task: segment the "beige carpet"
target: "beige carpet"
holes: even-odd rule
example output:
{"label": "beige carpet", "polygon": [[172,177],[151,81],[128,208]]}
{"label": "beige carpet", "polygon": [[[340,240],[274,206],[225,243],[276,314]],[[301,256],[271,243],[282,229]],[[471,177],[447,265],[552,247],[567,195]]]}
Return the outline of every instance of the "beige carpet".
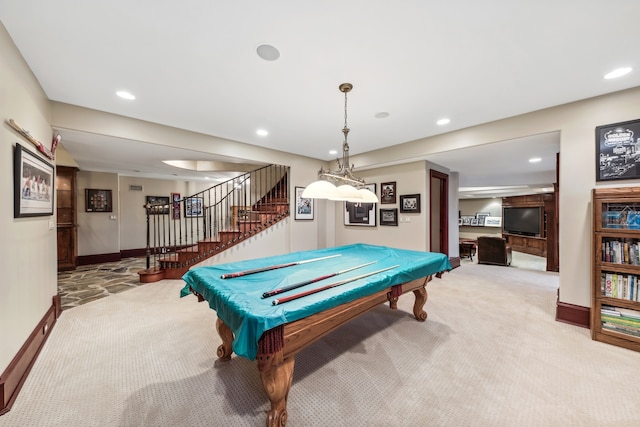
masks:
{"label": "beige carpet", "polygon": [[[381,306],[298,354],[288,403],[290,426],[640,426],[640,353],[592,341],[588,330],[553,321],[558,276],[554,273],[467,263],[429,285],[428,322],[417,323],[410,314],[414,296],[402,296],[397,312]],[[193,297],[177,298],[182,281],[164,281],[139,287],[64,311],[11,411],[0,418],[0,426],[262,426],[269,406],[253,362],[237,357],[226,363],[216,363],[216,348],[220,341],[214,329],[215,313]]]}

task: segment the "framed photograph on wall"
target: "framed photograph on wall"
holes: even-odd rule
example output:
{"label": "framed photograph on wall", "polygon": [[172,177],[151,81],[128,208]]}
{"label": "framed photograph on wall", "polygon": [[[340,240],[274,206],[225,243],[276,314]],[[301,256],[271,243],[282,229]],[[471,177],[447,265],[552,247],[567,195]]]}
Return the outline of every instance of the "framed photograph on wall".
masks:
{"label": "framed photograph on wall", "polygon": [[108,189],[85,189],[85,212],[112,212],[112,191]]}
{"label": "framed photograph on wall", "polygon": [[413,194],[409,195],[400,195],[400,213],[420,213],[420,194]]}
{"label": "framed photograph on wall", "polygon": [[201,197],[189,197],[184,200],[185,204],[184,206],[185,212],[184,217],[198,217],[203,216],[203,208],[204,199]]}
{"label": "framed photograph on wall", "polygon": [[488,216],[484,218],[484,226],[489,227],[501,227],[502,225],[502,217],[496,216]]}
{"label": "framed photograph on wall", "polygon": [[461,217],[463,226],[470,226],[471,224],[471,220],[475,218],[475,216],[469,215],[462,215]]}
{"label": "framed photograph on wall", "polygon": [[391,209],[380,209],[380,226],[398,226],[398,210],[396,207]]}
{"label": "framed photograph on wall", "polygon": [[640,178],[640,158],[638,155],[637,146],[640,142],[640,119],[636,120],[623,122],[600,126],[596,127],[596,181],[635,179]]}
{"label": "framed photograph on wall", "polygon": [[16,143],[14,155],[14,218],[26,217],[47,216],[53,215],[54,201],[53,197],[55,173],[53,165],[45,161],[35,154]]}
{"label": "framed photograph on wall", "polygon": [[396,182],[387,182],[385,183],[381,183],[381,191],[380,204],[396,204]]}
{"label": "framed photograph on wall", "polygon": [[477,219],[477,225],[480,226],[484,226],[485,224],[485,218],[489,217],[492,214],[489,212],[476,212],[475,218]]}
{"label": "framed photograph on wall", "polygon": [[[376,227],[376,203],[344,202],[344,225]],[[364,186],[366,188],[374,193],[376,192],[376,184],[369,184]]]}
{"label": "framed photograph on wall", "polygon": [[169,215],[169,208],[171,203],[169,197],[159,196],[146,196],[146,204],[150,206],[150,214],[157,215]]}
{"label": "framed photograph on wall", "polygon": [[295,213],[294,220],[314,220],[314,199],[308,198],[303,198],[302,194],[305,188],[306,187],[295,187]]}
{"label": "framed photograph on wall", "polygon": [[172,211],[173,220],[174,219],[176,220],[180,219],[180,193],[171,193]]}

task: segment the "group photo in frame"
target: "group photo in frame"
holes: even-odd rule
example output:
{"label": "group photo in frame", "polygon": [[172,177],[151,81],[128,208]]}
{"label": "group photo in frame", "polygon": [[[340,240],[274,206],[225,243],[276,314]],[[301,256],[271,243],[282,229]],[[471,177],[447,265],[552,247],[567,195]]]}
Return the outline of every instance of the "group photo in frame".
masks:
{"label": "group photo in frame", "polygon": [[380,204],[396,204],[396,182],[387,182],[385,183],[381,183]]}
{"label": "group photo in frame", "polygon": [[635,179],[640,178],[640,146],[640,119],[600,126],[596,126],[596,181],[618,180]]}
{"label": "group photo in frame", "polygon": [[146,196],[146,204],[150,206],[150,214],[155,215],[168,215],[171,202],[170,201],[170,197],[158,196]]}
{"label": "group photo in frame", "polygon": [[85,212],[112,212],[112,191],[109,189],[85,189]]}
{"label": "group photo in frame", "polygon": [[184,207],[185,212],[184,215],[186,217],[198,217],[203,216],[203,209],[204,199],[201,197],[189,197],[184,199],[185,204]]}
{"label": "group photo in frame", "polygon": [[421,213],[420,204],[420,194],[411,194],[409,195],[400,195],[400,213]]}
{"label": "group photo in frame", "polygon": [[295,186],[295,205],[294,220],[314,220],[314,199],[310,198],[303,198],[302,194],[305,188],[306,187],[299,187]]}
{"label": "group photo in frame", "polygon": [[384,209],[380,208],[380,226],[398,226],[398,208]]}
{"label": "group photo in frame", "polygon": [[54,184],[55,172],[54,166],[20,145],[16,143],[14,155],[14,218],[44,216],[49,216],[53,215],[54,209],[54,201],[53,192],[55,188]]}
{"label": "group photo in frame", "polygon": [[[344,202],[344,225],[355,226],[363,226],[376,227],[376,203],[348,202]],[[368,184],[363,187],[371,191],[375,194],[376,190],[376,184]]]}

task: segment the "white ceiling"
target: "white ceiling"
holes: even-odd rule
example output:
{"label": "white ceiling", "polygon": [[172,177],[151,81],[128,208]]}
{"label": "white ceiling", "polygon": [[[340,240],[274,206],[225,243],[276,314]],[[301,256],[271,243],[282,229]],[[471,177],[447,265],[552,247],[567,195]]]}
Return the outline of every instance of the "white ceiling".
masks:
{"label": "white ceiling", "polygon": [[[327,0],[313,3],[290,0],[224,2],[197,0],[169,1],[147,0],[112,0],[108,2],[32,0],[3,0],[0,4],[0,18],[50,99],[324,160],[336,158],[328,150],[341,150],[345,98],[337,89],[343,81],[355,85],[348,98],[349,152],[356,154],[640,85],[640,25],[640,3],[636,0],[545,0],[518,2],[503,0],[441,2],[409,0],[399,2]],[[497,175],[497,155],[510,155],[499,164],[517,165],[528,155],[542,156],[552,178],[559,135],[531,136],[515,150],[507,149],[516,142],[502,141],[479,148],[434,155],[428,159],[460,173],[461,185],[518,185],[529,179],[518,174],[527,167],[513,167],[506,179]],[[158,163],[161,159],[135,141],[110,141],[62,130],[62,143],[83,169],[131,174],[133,169],[152,174],[183,174]],[[182,158],[242,162],[177,149],[155,154]],[[265,42],[273,45],[281,52],[278,61],[265,61],[257,56],[256,47]],[[635,68],[631,74],[616,80],[603,80],[605,73],[622,66]],[[125,89],[136,95],[135,102],[116,98],[115,91]],[[88,145],[108,147],[113,143],[122,144],[122,150],[93,151]],[[447,126],[437,126],[436,120],[447,116],[452,121]],[[258,127],[269,130],[267,138],[255,135]],[[379,112],[389,112],[387,119],[374,118]],[[132,156],[129,150],[141,150],[145,156]]]}

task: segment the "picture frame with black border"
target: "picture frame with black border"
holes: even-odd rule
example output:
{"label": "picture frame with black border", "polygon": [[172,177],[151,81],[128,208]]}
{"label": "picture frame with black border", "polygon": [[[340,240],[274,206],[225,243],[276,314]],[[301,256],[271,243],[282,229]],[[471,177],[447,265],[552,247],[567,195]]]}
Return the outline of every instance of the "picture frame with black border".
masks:
{"label": "picture frame with black border", "polygon": [[85,189],[85,212],[112,212],[112,190],[108,189]]}
{"label": "picture frame with black border", "polygon": [[380,199],[381,204],[396,204],[396,182],[386,182],[380,184],[381,188]]}
{"label": "picture frame with black border", "polygon": [[411,194],[407,195],[400,195],[400,213],[420,213],[421,209],[420,204],[421,206],[420,194]]}
{"label": "picture frame with black border", "polygon": [[314,199],[310,198],[303,198],[302,194],[306,187],[301,187],[295,186],[295,203],[294,220],[314,220]]}
{"label": "picture frame with black border", "polygon": [[158,196],[146,196],[146,203],[149,207],[149,213],[153,215],[168,215],[170,210],[170,206],[174,206],[172,205],[170,197]]}
{"label": "picture frame with black border", "polygon": [[[355,226],[376,227],[376,213],[377,203],[348,202],[344,202],[344,225],[349,226]],[[363,187],[371,191],[375,194],[376,190],[376,183],[364,185]]]}
{"label": "picture frame with black border", "polygon": [[379,209],[380,213],[380,226],[398,226],[398,208],[384,209]]}
{"label": "picture frame with black border", "polygon": [[595,128],[596,140],[596,154],[595,159],[596,165],[596,181],[624,180],[640,178],[640,151],[636,151],[636,147],[640,144],[640,119],[598,126]]}
{"label": "picture frame with black border", "polygon": [[188,197],[184,199],[184,203],[185,201],[184,208],[185,212],[184,213],[185,218],[188,217],[199,217],[203,216],[203,210],[204,198],[200,197]]}
{"label": "picture frame with black border", "polygon": [[31,151],[16,143],[14,154],[14,218],[46,216],[52,216],[54,212],[55,169],[52,164],[44,160]]}

